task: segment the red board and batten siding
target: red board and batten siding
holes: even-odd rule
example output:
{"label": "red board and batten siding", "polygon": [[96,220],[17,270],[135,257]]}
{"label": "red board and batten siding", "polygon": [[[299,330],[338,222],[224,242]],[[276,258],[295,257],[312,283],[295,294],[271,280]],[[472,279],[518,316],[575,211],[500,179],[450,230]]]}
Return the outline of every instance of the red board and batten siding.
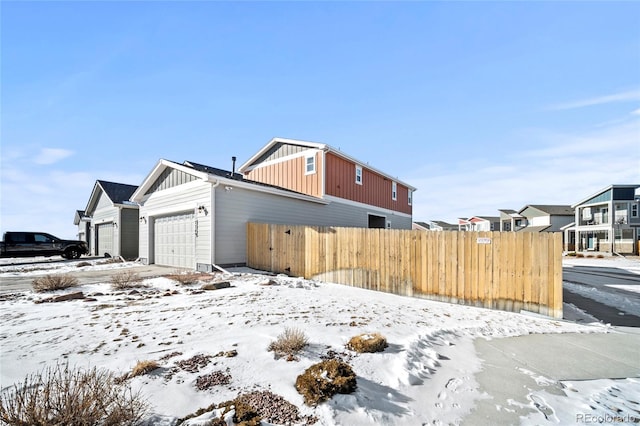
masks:
{"label": "red board and batten siding", "polygon": [[247,179],[278,186],[302,193],[317,197],[322,197],[322,156],[316,153],[316,173],[312,174],[305,174],[306,166],[306,156],[301,156],[285,161],[270,164],[253,169],[244,175]]}
{"label": "red board and batten siding", "polygon": [[408,188],[397,182],[397,195],[396,200],[392,200],[392,180],[370,170],[362,164],[362,185],[355,183],[355,163],[327,151],[326,156],[326,173],[325,194],[379,207],[408,214],[412,214],[412,207],[408,202]]}

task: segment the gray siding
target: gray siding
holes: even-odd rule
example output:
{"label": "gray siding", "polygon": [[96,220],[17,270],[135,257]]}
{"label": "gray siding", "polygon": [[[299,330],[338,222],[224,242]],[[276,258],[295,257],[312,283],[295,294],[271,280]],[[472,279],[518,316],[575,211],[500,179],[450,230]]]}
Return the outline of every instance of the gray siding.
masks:
{"label": "gray siding", "polygon": [[179,170],[171,168],[166,168],[162,173],[151,186],[146,193],[146,195],[153,193],[153,192],[165,190],[170,188],[188,183],[197,180],[198,178],[194,176]]}
{"label": "gray siding", "polygon": [[302,152],[310,148],[298,145],[279,143],[277,143],[255,161],[251,164],[252,166],[267,161],[275,160],[284,157],[298,153]]}
{"label": "gray siding", "polygon": [[391,227],[397,229],[411,229],[412,222],[411,217],[393,215],[389,212],[336,202],[326,205],[234,187],[231,191],[227,191],[221,187],[216,188],[215,213],[215,263],[220,265],[231,264],[240,264],[246,262],[246,222],[264,222],[280,224],[355,227],[368,227],[368,213],[386,217],[391,223]]}
{"label": "gray siding", "polygon": [[121,240],[120,255],[126,259],[135,259],[138,257],[139,239],[139,213],[137,208],[122,208],[121,213]]}

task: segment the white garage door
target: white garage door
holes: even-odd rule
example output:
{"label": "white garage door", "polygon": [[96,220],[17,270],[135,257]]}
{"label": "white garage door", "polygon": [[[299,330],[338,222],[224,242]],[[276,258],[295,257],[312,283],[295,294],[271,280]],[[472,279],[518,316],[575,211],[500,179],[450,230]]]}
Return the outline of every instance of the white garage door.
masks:
{"label": "white garage door", "polygon": [[114,249],[114,231],[113,222],[107,223],[96,225],[97,251],[96,255],[101,256],[114,256],[113,247]]}
{"label": "white garage door", "polygon": [[186,213],[156,218],[154,224],[154,260],[155,264],[170,266],[189,268],[195,268],[195,244],[194,213]]}

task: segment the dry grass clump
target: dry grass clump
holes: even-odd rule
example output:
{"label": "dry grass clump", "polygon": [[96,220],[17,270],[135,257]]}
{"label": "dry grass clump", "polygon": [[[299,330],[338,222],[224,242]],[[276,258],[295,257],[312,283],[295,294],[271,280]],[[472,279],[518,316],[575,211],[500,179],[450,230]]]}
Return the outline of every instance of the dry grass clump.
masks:
{"label": "dry grass clump", "polygon": [[268,351],[273,351],[277,359],[278,358],[286,355],[288,360],[295,360],[295,355],[301,351],[308,343],[308,338],[304,332],[297,328],[291,328],[287,327],[277,338],[275,341],[271,342],[268,347]]}
{"label": "dry grass clump", "polygon": [[142,278],[137,273],[129,270],[116,273],[112,275],[110,279],[111,285],[114,290],[124,290],[130,288],[137,287],[141,286]]}
{"label": "dry grass clump", "polygon": [[160,366],[158,362],[151,360],[144,360],[142,361],[138,361],[132,370],[130,376],[134,377],[147,374],[154,370],[158,369]]}
{"label": "dry grass clump", "polygon": [[362,334],[352,337],[346,345],[348,349],[361,353],[369,353],[382,352],[388,345],[385,337],[378,333],[374,333],[372,334]]}
{"label": "dry grass clump", "polygon": [[305,404],[312,406],[329,399],[338,393],[343,394],[348,394],[354,392],[357,387],[356,376],[348,363],[335,359],[331,359],[315,364],[310,367],[301,375],[297,377],[295,385],[297,391],[303,396]]}
{"label": "dry grass clump", "polygon": [[0,393],[0,423],[19,426],[30,425],[130,425],[139,424],[147,412],[148,406],[138,393],[134,394],[126,384],[118,383],[113,373],[106,370],[90,369],[92,370],[71,369],[67,366],[57,366],[46,369],[42,372],[27,377],[22,384],[15,384]]}
{"label": "dry grass clump", "polygon": [[73,276],[69,274],[60,274],[56,275],[47,275],[40,277],[35,278],[32,282],[32,286],[35,292],[42,292],[51,291],[75,287],[79,285],[78,279]]}
{"label": "dry grass clump", "polygon": [[184,272],[177,270],[173,274],[165,276],[172,280],[177,282],[182,285],[190,285],[195,284],[201,281],[207,281],[213,278],[213,275],[197,272],[188,271]]}

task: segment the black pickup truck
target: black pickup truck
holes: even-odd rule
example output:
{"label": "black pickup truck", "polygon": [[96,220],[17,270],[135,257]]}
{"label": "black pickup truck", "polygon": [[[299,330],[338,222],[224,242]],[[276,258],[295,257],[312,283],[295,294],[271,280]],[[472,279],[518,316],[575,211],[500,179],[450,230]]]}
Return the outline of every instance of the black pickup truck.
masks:
{"label": "black pickup truck", "polygon": [[64,240],[43,232],[5,232],[4,239],[0,244],[0,257],[20,257],[53,256],[60,255],[65,258],[70,259],[77,259],[82,255],[88,253],[88,246],[86,242],[78,240]]}

